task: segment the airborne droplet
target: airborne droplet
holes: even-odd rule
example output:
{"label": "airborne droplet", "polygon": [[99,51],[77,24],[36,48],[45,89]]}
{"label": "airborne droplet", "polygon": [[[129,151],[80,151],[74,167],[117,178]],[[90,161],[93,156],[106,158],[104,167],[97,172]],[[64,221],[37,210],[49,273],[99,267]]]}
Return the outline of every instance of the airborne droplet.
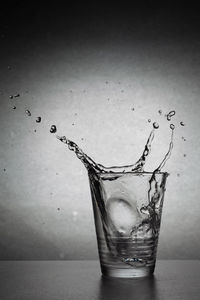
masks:
{"label": "airborne droplet", "polygon": [[151,121],[151,119],[148,119],[149,124]]}
{"label": "airborne droplet", "polygon": [[154,122],[153,125],[154,128],[157,129],[159,128],[159,124],[156,122]]}
{"label": "airborne droplet", "polygon": [[41,121],[41,117],[37,117],[36,120],[37,123],[40,123]]}
{"label": "airborne droplet", "polygon": [[173,131],[175,129],[175,125],[174,124],[170,124],[170,127]]}
{"label": "airborne droplet", "polygon": [[181,126],[185,126],[184,122],[181,121],[180,124]]}
{"label": "airborne droplet", "polygon": [[31,112],[29,110],[25,110],[26,115],[31,116]]}
{"label": "airborne droplet", "polygon": [[172,116],[176,115],[175,114],[175,111],[174,110],[170,111],[167,115],[167,120],[170,121]]}
{"label": "airborne droplet", "polygon": [[16,108],[16,106],[14,106],[11,108],[15,110]]}
{"label": "airborne droplet", "polygon": [[55,133],[57,130],[56,126],[54,125],[52,125],[50,129],[50,133]]}
{"label": "airborne droplet", "polygon": [[158,112],[161,116],[162,113],[162,110],[160,110],[162,109],[158,110]]}

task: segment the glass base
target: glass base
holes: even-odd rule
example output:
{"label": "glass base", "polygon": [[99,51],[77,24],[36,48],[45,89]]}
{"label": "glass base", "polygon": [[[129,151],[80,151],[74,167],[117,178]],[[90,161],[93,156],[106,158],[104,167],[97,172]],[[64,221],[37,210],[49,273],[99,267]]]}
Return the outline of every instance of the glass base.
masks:
{"label": "glass base", "polygon": [[124,278],[134,278],[149,277],[153,275],[154,271],[154,266],[148,267],[132,268],[128,269],[116,268],[110,268],[102,266],[101,265],[101,269],[103,276],[107,277]]}

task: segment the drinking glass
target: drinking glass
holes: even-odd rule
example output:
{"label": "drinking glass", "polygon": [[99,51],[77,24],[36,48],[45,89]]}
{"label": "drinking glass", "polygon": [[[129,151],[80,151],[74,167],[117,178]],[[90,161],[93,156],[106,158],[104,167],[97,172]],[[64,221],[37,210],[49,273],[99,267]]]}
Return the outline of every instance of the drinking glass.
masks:
{"label": "drinking glass", "polygon": [[160,172],[156,173],[144,172],[129,172],[125,173],[101,172],[98,173],[91,169],[88,172],[92,199],[98,248],[101,270],[103,275],[109,277],[122,277],[126,278],[151,276],[154,271],[156,260],[156,256],[160,227],[165,188],[166,180],[168,173]]}

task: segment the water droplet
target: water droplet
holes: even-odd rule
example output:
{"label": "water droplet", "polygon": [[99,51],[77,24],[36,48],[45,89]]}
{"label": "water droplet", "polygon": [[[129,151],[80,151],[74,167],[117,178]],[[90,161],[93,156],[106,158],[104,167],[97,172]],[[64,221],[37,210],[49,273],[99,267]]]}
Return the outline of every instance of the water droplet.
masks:
{"label": "water droplet", "polygon": [[175,129],[175,125],[174,124],[170,124],[170,127],[173,131]]}
{"label": "water droplet", "polygon": [[52,125],[50,129],[50,133],[55,133],[57,130],[56,126],[54,125]]}
{"label": "water droplet", "polygon": [[160,110],[162,109],[158,110],[158,112],[161,116],[162,113],[162,110]]}
{"label": "water droplet", "polygon": [[15,110],[16,108],[16,106],[14,106],[11,108]]}
{"label": "water droplet", "polygon": [[188,155],[185,154],[182,156],[186,157]]}
{"label": "water droplet", "polygon": [[20,96],[19,92],[18,94],[15,94],[14,96],[15,98],[20,97]]}
{"label": "water droplet", "polygon": [[151,121],[151,119],[148,119],[149,124]]}
{"label": "water droplet", "polygon": [[159,124],[156,122],[154,122],[153,125],[154,128],[157,129],[159,128]]}
{"label": "water droplet", "polygon": [[9,98],[12,99],[13,99],[13,95],[10,95]]}
{"label": "water droplet", "polygon": [[29,110],[25,110],[25,113],[29,116],[31,116],[31,112]]}
{"label": "water droplet", "polygon": [[4,168],[3,170],[5,173],[6,169],[6,168]]}
{"label": "water droplet", "polygon": [[72,127],[73,126],[76,124],[72,123]]}
{"label": "water droplet", "polygon": [[181,126],[185,126],[185,123],[181,121],[180,124]]}
{"label": "water droplet", "polygon": [[41,121],[41,117],[37,117],[36,120],[37,123],[40,123]]}
{"label": "water droplet", "polygon": [[130,109],[133,111],[136,109],[133,107]]}
{"label": "water droplet", "polygon": [[175,111],[174,110],[170,111],[167,115],[167,120],[170,121],[172,116],[176,115],[175,114]]}
{"label": "water droplet", "polygon": [[57,208],[58,211],[60,211],[60,208]]}
{"label": "water droplet", "polygon": [[35,128],[34,132],[38,131],[36,130]]}

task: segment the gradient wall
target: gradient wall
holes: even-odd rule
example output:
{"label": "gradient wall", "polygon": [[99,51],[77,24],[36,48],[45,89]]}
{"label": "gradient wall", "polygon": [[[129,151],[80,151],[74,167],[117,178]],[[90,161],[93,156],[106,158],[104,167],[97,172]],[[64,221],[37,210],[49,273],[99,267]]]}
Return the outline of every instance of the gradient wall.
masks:
{"label": "gradient wall", "polygon": [[[172,154],[164,169],[170,173],[167,183],[158,252],[158,257],[168,259],[200,259],[200,235],[199,231],[200,213],[199,156],[200,150],[200,103],[199,99],[200,85],[200,52],[198,11],[194,9],[175,10],[169,7],[159,7],[154,6],[132,7],[95,5],[68,7],[26,5],[16,2],[15,6],[1,11],[0,106],[0,132],[1,136],[0,159],[0,259],[97,259],[97,249],[89,185],[85,168],[72,153],[49,132],[50,125],[55,124],[60,135],[64,135],[78,143],[81,148],[96,161],[105,165],[128,164],[137,160],[141,154],[147,138],[151,130],[153,121],[160,123],[152,147],[152,152],[147,164],[147,170],[152,171],[162,159],[168,148],[170,137],[169,123],[164,115],[174,109],[176,113],[172,120],[175,126],[174,147]],[[24,112],[28,108],[32,114],[29,118]],[[42,119],[41,124],[35,121],[39,115]],[[8,98],[19,93],[19,97]],[[182,120],[186,126],[179,125]],[[162,114],[157,113],[161,108]]]}

